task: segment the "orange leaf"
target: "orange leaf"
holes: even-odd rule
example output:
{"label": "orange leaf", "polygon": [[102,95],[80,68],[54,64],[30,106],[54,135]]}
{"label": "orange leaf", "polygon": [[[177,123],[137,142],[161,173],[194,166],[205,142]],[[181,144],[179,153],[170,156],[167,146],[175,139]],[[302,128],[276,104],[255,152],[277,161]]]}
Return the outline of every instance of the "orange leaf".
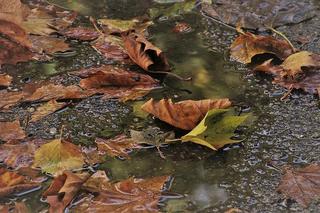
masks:
{"label": "orange leaf", "polygon": [[25,138],[26,136],[24,130],[21,128],[19,120],[15,120],[17,121],[9,122],[0,122],[0,140],[7,141],[16,140],[20,140]]}

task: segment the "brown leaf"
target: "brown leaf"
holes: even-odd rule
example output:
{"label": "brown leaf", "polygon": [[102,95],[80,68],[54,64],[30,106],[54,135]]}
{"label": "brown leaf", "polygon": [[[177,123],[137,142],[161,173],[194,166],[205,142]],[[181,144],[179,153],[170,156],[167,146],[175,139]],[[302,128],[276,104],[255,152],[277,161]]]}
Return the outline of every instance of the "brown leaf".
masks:
{"label": "brown leaf", "polygon": [[51,55],[57,52],[65,52],[70,50],[69,44],[65,43],[66,42],[62,39],[53,37],[45,36],[37,36],[31,35],[29,37],[32,42],[32,49],[38,53],[45,53]]}
{"label": "brown leaf", "polygon": [[247,33],[239,35],[236,39],[232,44],[230,48],[230,53],[233,58],[239,62],[247,64],[251,62],[252,58],[257,55],[267,53],[273,54],[279,58],[283,60],[287,58],[290,55],[294,53],[294,51],[290,45],[284,40],[279,40],[271,36],[267,36],[255,35],[251,33],[247,32]]}
{"label": "brown leaf", "polygon": [[106,154],[112,157],[118,157],[129,158],[129,157],[128,153],[132,151],[132,149],[136,149],[141,147],[140,145],[136,143],[130,138],[123,134],[119,135],[114,138],[110,139],[106,139],[96,138],[95,142],[98,148],[99,154],[100,155],[104,155]]}
{"label": "brown leaf", "polygon": [[191,27],[188,23],[184,22],[179,22],[178,24],[177,22],[172,31],[176,33],[187,33],[191,31],[192,29]]}
{"label": "brown leaf", "polygon": [[0,140],[4,141],[19,140],[24,139],[26,136],[24,130],[21,128],[19,120],[15,120],[17,121],[9,122],[0,122]]}
{"label": "brown leaf", "polygon": [[164,54],[161,50],[145,39],[143,35],[135,33],[134,31],[127,31],[129,32],[122,33],[122,37],[124,44],[124,46],[130,58],[138,65],[142,68],[147,71],[151,70],[160,71],[169,71],[170,69],[168,62]]}
{"label": "brown leaf", "polygon": [[0,20],[5,20],[15,24],[19,25],[28,14],[29,12],[28,8],[23,4],[22,4],[20,0],[9,0],[11,1],[4,0],[0,0]]}
{"label": "brown leaf", "polygon": [[33,162],[35,150],[39,148],[42,144],[46,143],[46,141],[41,139],[37,139],[29,141],[28,141],[21,143],[10,143],[10,142],[3,144],[0,145],[0,161],[4,163],[5,165],[15,169],[17,169],[31,166]]}
{"label": "brown leaf", "polygon": [[63,213],[65,209],[70,203],[76,195],[80,189],[81,186],[88,176],[88,174],[83,175],[83,177],[78,176],[78,175],[68,171],[65,171],[62,175],[55,177],[53,181],[49,187],[43,194],[43,196],[47,198],[47,201],[50,205],[49,212],[52,213]]}
{"label": "brown leaf", "polygon": [[32,114],[30,122],[35,122],[42,119],[43,118],[63,108],[68,104],[66,103],[59,103],[55,100],[50,100],[50,101],[41,106],[37,108],[35,112]]}
{"label": "brown leaf", "polygon": [[83,27],[79,26],[81,27],[75,27],[69,28],[59,33],[67,37],[72,39],[76,39],[82,41],[91,41],[96,39],[101,35],[96,30],[92,28]]}
{"label": "brown leaf", "polygon": [[15,201],[14,206],[9,204],[4,205],[0,205],[0,213],[10,213],[8,212],[15,213],[31,213],[31,212],[28,208],[24,202],[16,202]]}
{"label": "brown leaf", "polygon": [[27,177],[22,176],[19,174],[15,172],[8,171],[5,169],[0,167],[0,198],[16,193],[32,189],[39,186],[37,185],[39,184],[30,182],[25,178]]}
{"label": "brown leaf", "polygon": [[11,84],[12,80],[12,77],[10,75],[4,74],[0,74],[0,87],[7,87]]}
{"label": "brown leaf", "polygon": [[301,205],[306,208],[308,207],[312,200],[316,199],[320,197],[320,166],[317,164],[312,164],[303,168],[297,169],[288,168],[286,169],[279,186],[277,190],[282,193],[288,198],[292,198]]}
{"label": "brown leaf", "polygon": [[12,106],[13,106],[23,99],[25,95],[23,92],[14,92],[0,91],[0,98],[1,96],[0,103],[0,110],[3,109],[7,109]]}
{"label": "brown leaf", "polygon": [[103,171],[98,171],[93,175],[84,183],[83,188],[91,192],[97,193],[97,196],[93,197],[87,197],[77,204],[71,211],[78,212],[137,212],[135,211],[144,212],[158,212],[158,207],[157,207],[161,193],[161,189],[168,179],[168,176],[161,176],[148,179],[136,179],[132,178],[115,183],[111,183]]}
{"label": "brown leaf", "polygon": [[0,20],[0,34],[1,34],[5,35],[8,39],[17,44],[23,47],[30,48],[31,48],[31,42],[28,37],[27,34],[24,29],[23,29],[19,26],[18,25],[11,22],[10,21]]}
{"label": "brown leaf", "polygon": [[181,129],[187,130],[191,130],[204,118],[206,114],[210,109],[219,108],[221,109],[231,107],[231,102],[227,99],[222,99],[212,100],[210,99],[197,101],[189,100],[173,103],[171,99],[163,99],[159,101],[155,101],[152,98],[141,107],[145,111],[152,114],[161,120]]}

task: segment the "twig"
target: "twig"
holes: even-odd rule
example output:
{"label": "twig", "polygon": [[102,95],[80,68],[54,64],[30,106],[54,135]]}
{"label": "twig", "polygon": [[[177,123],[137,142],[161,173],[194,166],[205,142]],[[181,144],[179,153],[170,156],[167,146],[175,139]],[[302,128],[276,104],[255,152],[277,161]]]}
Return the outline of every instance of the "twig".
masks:
{"label": "twig", "polygon": [[90,16],[89,19],[92,24],[96,30],[98,32],[102,35],[104,35],[104,33],[98,28],[96,23],[97,23],[95,19],[94,18]]}
{"label": "twig", "polygon": [[206,14],[205,12],[201,11],[201,14],[207,18],[208,18],[214,21],[215,22],[220,24],[230,29],[237,31],[237,29],[233,26],[225,23],[221,21]]}
{"label": "twig", "polygon": [[268,27],[268,29],[269,29],[273,32],[279,35],[284,39],[285,39],[288,44],[289,44],[295,53],[296,49],[288,38],[281,32],[271,27]]}
{"label": "twig", "polygon": [[282,101],[286,99],[287,97],[288,99],[288,96],[292,93],[293,89],[294,89],[293,84],[291,84],[287,92],[282,96],[280,100]]}
{"label": "twig", "polygon": [[182,81],[191,81],[192,79],[192,77],[184,78],[176,74],[171,72],[161,71],[153,71],[145,70],[148,72],[154,74],[166,74],[174,77]]}

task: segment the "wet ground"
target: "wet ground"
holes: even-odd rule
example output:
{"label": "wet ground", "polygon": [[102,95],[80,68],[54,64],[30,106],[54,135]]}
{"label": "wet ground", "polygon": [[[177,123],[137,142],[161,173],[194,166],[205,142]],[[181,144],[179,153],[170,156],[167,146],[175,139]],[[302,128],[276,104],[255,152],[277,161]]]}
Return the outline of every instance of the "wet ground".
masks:
{"label": "wet ground", "polygon": [[[167,159],[162,159],[155,149],[146,149],[133,153],[130,160],[108,159],[98,168],[106,170],[112,180],[124,179],[132,176],[147,177],[162,175],[170,175],[174,178],[170,191],[182,195],[181,198],[166,199],[161,204],[162,212],[222,212],[230,208],[237,208],[250,212],[320,212],[320,202],[315,202],[307,209],[303,209],[294,202],[284,200],[282,196],[275,191],[282,173],[276,169],[286,164],[298,166],[320,161],[320,116],[319,101],[315,96],[296,91],[285,101],[280,100],[286,90],[272,84],[269,78],[254,75],[243,65],[229,60],[228,48],[237,33],[201,15],[198,9],[190,13],[169,19],[164,18],[156,19],[150,30],[150,40],[166,52],[175,73],[186,77],[193,76],[193,82],[181,82],[169,77],[164,81],[165,87],[152,93],[148,97],[170,97],[177,100],[228,97],[232,99],[239,110],[251,111],[256,119],[251,126],[241,128],[247,138],[243,143],[229,147],[217,152],[192,144],[177,144],[161,148]],[[66,126],[65,137],[71,136],[74,143],[90,146],[96,137],[108,137],[130,129],[141,129],[147,126],[159,127],[165,130],[170,128],[158,120],[141,118],[133,109],[140,102],[120,103],[115,100],[102,100],[98,97],[92,97],[81,101],[28,127],[27,134],[52,139],[59,136],[59,131],[62,125]],[[74,42],[75,56],[57,57],[49,63],[23,63],[16,66],[5,66],[5,71],[15,77],[16,85],[29,81],[51,78],[66,84],[77,80],[66,74],[70,71],[103,63],[112,63],[101,58],[88,45]],[[141,0],[119,2],[119,0],[92,1],[78,0],[62,5],[85,15],[94,15],[95,17],[128,18],[144,14],[149,7],[158,7],[150,2]],[[296,47],[319,53],[320,47],[320,33],[319,16],[296,25],[281,27],[277,29],[286,34]],[[40,202],[41,190],[15,199],[23,199],[38,212],[47,205]],[[19,114],[23,119],[35,106],[21,106],[13,109],[12,113],[0,113],[1,120],[10,119]],[[171,31],[177,21],[184,21],[191,25],[193,31],[183,34],[177,34]],[[302,46],[295,42],[299,36],[309,36],[312,41]],[[55,3],[62,3],[67,1],[56,0]],[[319,2],[313,1],[319,6]]]}

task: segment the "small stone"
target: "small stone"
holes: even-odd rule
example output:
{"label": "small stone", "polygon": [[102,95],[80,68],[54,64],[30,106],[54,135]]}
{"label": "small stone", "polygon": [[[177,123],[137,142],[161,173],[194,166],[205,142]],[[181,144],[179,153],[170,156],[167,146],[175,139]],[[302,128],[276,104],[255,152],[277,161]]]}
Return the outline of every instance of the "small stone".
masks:
{"label": "small stone", "polygon": [[49,131],[50,134],[55,135],[57,133],[57,129],[54,127],[52,128],[50,128]]}

